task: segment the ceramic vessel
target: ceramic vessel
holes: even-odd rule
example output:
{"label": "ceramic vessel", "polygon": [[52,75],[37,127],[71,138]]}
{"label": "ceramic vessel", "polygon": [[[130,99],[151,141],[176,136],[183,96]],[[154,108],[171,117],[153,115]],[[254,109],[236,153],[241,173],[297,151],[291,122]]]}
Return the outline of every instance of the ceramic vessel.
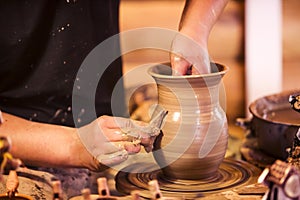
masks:
{"label": "ceramic vessel", "polygon": [[6,194],[0,194],[0,200],[6,200],[10,199],[17,200],[33,200],[33,198],[29,196],[21,194],[17,194],[13,197],[11,198]]}
{"label": "ceramic vessel", "polygon": [[51,174],[46,172],[34,170],[32,170],[28,168],[18,168],[17,172],[18,174],[19,185],[17,191],[17,192],[13,198],[8,198],[7,195],[6,183],[8,175],[3,175],[3,183],[5,184],[0,184],[0,200],[5,199],[25,200],[42,199],[52,199],[53,195],[51,181],[55,177]]}
{"label": "ceramic vessel", "polygon": [[157,85],[158,95],[158,107],[168,110],[168,114],[163,125],[162,133],[157,139],[154,145],[153,155],[157,163],[162,169],[164,176],[173,179],[180,179],[193,180],[208,179],[216,177],[218,168],[224,158],[227,146],[228,136],[228,129],[226,115],[220,104],[220,100],[219,89],[222,78],[228,69],[220,64],[211,64],[212,73],[200,75],[172,76],[172,71],[168,64],[160,64],[150,68],[149,73],[154,79]]}
{"label": "ceramic vessel", "polygon": [[275,159],[287,160],[288,155],[287,148],[291,148],[293,143],[294,137],[300,127],[300,113],[293,110],[288,100],[290,95],[299,94],[300,92],[299,90],[295,90],[291,91],[285,91],[278,93],[262,97],[256,100],[250,104],[249,109],[252,115],[252,118],[250,122],[248,122],[246,127],[257,140],[258,148]]}

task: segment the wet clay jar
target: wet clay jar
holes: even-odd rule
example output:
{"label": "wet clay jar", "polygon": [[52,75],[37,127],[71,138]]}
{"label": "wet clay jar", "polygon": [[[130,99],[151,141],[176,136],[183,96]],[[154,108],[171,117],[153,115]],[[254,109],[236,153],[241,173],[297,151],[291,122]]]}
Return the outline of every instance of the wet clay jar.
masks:
{"label": "wet clay jar", "polygon": [[154,79],[157,85],[158,95],[158,107],[167,110],[168,114],[165,119],[162,129],[162,133],[157,139],[154,145],[153,155],[157,163],[162,169],[164,177],[188,180],[197,180],[214,178],[221,162],[223,161],[227,146],[228,136],[228,129],[226,115],[220,104],[219,88],[222,78],[228,69],[224,65],[211,63],[212,73],[199,75],[172,76],[172,71],[168,64],[155,65],[149,69],[149,73]]}

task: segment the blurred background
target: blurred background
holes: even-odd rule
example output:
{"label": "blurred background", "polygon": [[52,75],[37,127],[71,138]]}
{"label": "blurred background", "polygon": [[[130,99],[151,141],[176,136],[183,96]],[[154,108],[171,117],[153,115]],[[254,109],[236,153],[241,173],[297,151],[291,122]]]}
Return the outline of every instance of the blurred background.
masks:
{"label": "blurred background", "polygon": [[[223,13],[214,27],[209,39],[209,52],[211,57],[214,62],[221,63],[231,68],[224,78],[224,84],[226,95],[226,111],[230,127],[229,131],[232,136],[239,138],[243,138],[243,133],[234,125],[237,117],[250,117],[247,115],[249,103],[259,96],[272,94],[277,92],[299,88],[299,84],[298,80],[300,72],[299,62],[300,54],[300,14],[300,0],[265,0],[268,4],[262,5],[260,0],[252,0],[252,10],[247,9],[245,0],[231,0],[226,7]],[[120,9],[121,31],[131,30],[131,29],[147,27],[159,27],[177,30],[178,25],[185,1],[181,0],[122,0]],[[137,112],[136,108],[143,108],[139,113],[143,113],[148,107],[147,101],[155,99],[155,91],[150,87],[145,87],[139,88],[144,79],[143,75],[132,78],[125,78],[125,87],[129,90],[128,99],[132,112]],[[168,61],[168,53],[160,51],[147,49],[132,52],[123,56],[125,74],[133,69],[146,63],[156,63]],[[267,31],[273,31],[275,39],[267,35],[263,36],[274,46],[270,47],[276,53],[273,53],[267,49],[264,55],[259,55],[271,65],[267,67],[269,73],[261,72],[262,67],[257,65],[252,68],[251,77],[247,76],[251,63],[247,62],[247,55],[256,61],[255,48],[263,48],[268,46],[254,40],[250,41],[246,39],[250,35],[249,31],[252,27],[259,35],[267,34],[263,29]],[[269,23],[265,25],[262,23],[265,18],[274,22],[272,27],[268,27]],[[255,47],[251,51],[245,47],[248,41]],[[253,96],[249,95],[250,90],[255,92],[261,89],[265,90]],[[250,15],[257,17],[252,19],[252,22],[246,22]],[[253,82],[259,82],[259,87],[252,87]],[[251,27],[247,29],[247,24],[253,23]],[[250,51],[255,53],[249,56]],[[131,93],[133,89],[136,93]]]}

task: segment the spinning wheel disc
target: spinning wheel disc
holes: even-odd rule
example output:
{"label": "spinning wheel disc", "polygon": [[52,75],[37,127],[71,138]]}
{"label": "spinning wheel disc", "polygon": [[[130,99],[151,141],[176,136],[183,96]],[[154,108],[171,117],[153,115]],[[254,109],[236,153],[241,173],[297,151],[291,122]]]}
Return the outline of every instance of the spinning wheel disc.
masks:
{"label": "spinning wheel disc", "polygon": [[[209,178],[202,180],[186,180],[174,179],[167,177],[165,177],[161,170],[153,170],[151,173],[151,168],[156,169],[158,167],[151,163],[137,163],[126,167],[117,174],[116,178],[116,187],[119,192],[126,194],[130,194],[131,191],[136,190],[141,191],[141,195],[146,198],[151,198],[150,194],[148,191],[148,183],[150,180],[157,179],[159,183],[161,192],[165,196],[191,198],[195,198],[227,190],[231,188],[234,188],[256,183],[261,170],[252,165],[245,162],[232,159],[224,159],[215,175]],[[150,172],[140,173],[141,168]]]}

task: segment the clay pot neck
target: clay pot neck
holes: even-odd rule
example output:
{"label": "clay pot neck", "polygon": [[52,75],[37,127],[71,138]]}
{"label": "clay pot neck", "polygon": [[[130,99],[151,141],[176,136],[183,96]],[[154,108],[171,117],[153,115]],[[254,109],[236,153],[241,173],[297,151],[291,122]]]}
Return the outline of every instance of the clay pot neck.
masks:
{"label": "clay pot neck", "polygon": [[[166,96],[168,96],[168,99],[177,99],[178,103],[183,105],[188,104],[190,108],[192,105],[199,106],[201,110],[202,105],[207,109],[209,105],[214,106],[219,103],[219,85],[224,75],[228,70],[225,66],[218,64],[212,64],[212,73],[208,74],[179,76],[173,76],[171,67],[167,64],[163,64],[161,65],[157,65],[153,67],[149,70],[150,75],[154,78],[158,88],[158,94],[159,101]],[[168,102],[171,104],[173,102]]]}

